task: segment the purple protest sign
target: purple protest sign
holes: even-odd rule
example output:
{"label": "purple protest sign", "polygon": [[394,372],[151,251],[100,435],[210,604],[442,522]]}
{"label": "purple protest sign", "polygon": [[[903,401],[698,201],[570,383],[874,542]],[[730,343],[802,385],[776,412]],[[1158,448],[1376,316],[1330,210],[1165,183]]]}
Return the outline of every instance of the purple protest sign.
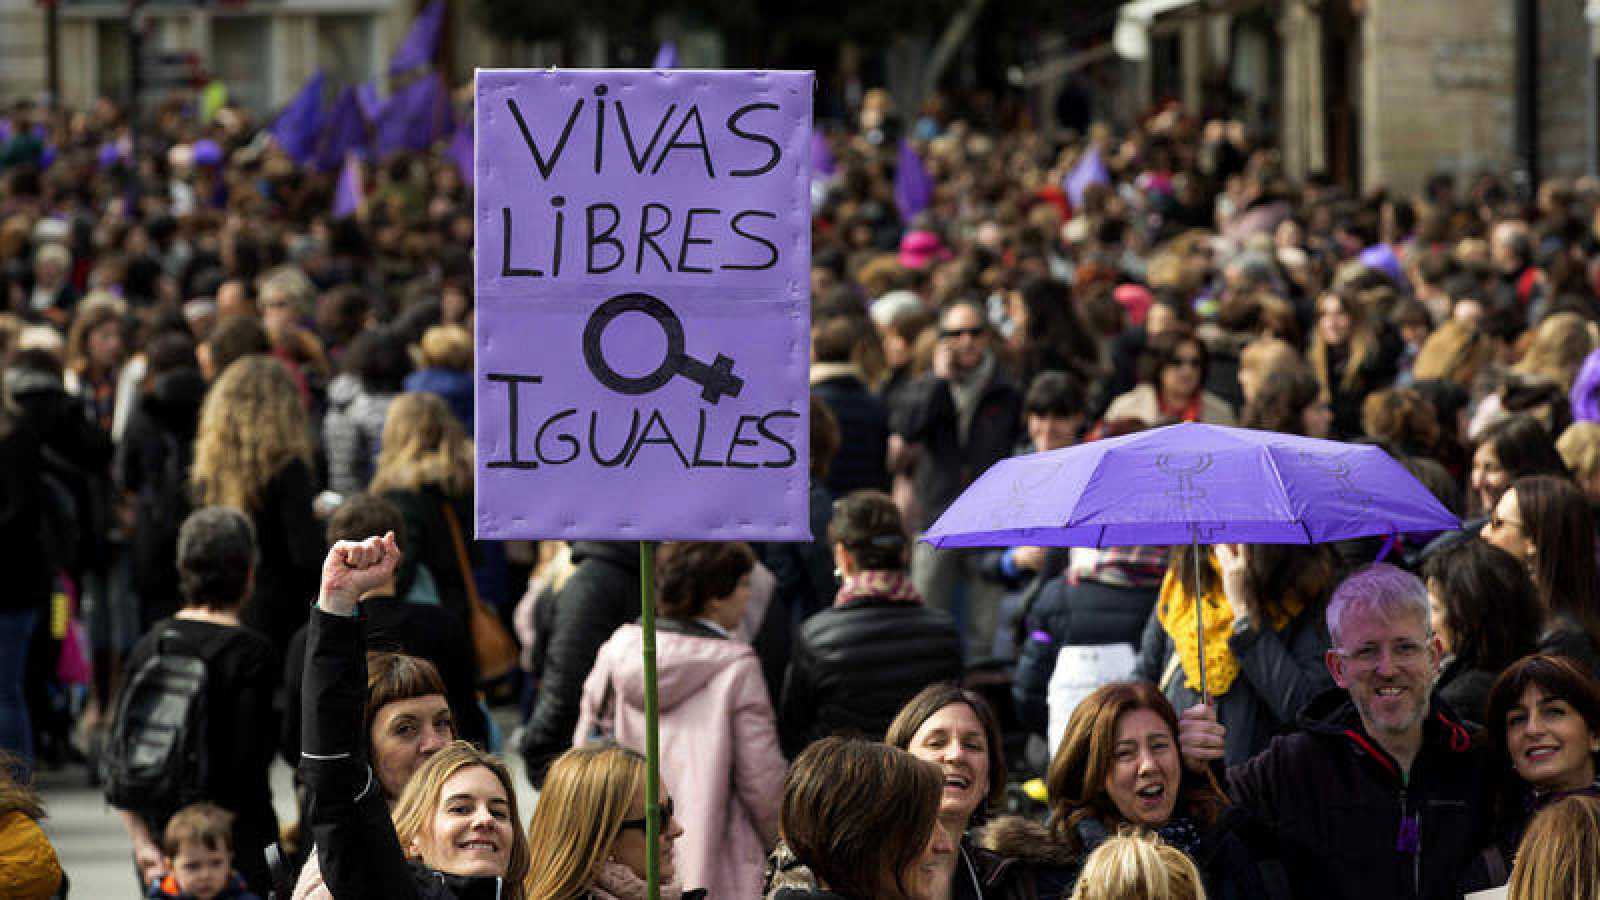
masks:
{"label": "purple protest sign", "polygon": [[477,396],[477,534],[480,538],[808,540],[809,191],[813,77],[809,72],[538,70],[479,70],[475,114]]}

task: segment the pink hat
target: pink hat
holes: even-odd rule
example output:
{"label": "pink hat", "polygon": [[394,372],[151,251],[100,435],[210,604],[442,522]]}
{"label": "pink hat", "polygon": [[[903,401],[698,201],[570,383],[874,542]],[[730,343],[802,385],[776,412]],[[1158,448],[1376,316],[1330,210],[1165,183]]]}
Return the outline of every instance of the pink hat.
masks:
{"label": "pink hat", "polygon": [[919,230],[907,232],[900,242],[898,261],[904,267],[910,269],[922,269],[934,262],[951,258],[951,254],[937,235],[932,231]]}
{"label": "pink hat", "polygon": [[1143,326],[1148,310],[1155,300],[1152,292],[1144,286],[1130,283],[1116,287],[1113,294],[1114,299],[1128,314],[1130,323],[1135,326]]}

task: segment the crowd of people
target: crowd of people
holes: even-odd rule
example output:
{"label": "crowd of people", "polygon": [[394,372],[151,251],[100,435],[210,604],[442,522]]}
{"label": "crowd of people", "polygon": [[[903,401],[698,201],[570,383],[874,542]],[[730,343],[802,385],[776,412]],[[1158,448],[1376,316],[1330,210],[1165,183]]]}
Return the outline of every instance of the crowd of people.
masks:
{"label": "crowd of people", "polygon": [[[1515,899],[1599,894],[1600,590],[1594,509],[1600,485],[1600,179],[1549,180],[1525,197],[1498,174],[1432,178],[1416,197],[1285,177],[1279,156],[1240,127],[1163,107],[1120,134],[1100,126],[1060,140],[960,98],[905,117],[877,90],[819,133],[814,149],[809,544],[667,543],[656,556],[662,781],[657,828],[666,897],[938,900],[986,897],[1455,897],[1503,887]],[[0,747],[13,754],[0,787],[0,851],[22,897],[52,897],[67,886],[41,832],[31,770],[86,762],[125,824],[140,890],[156,896],[627,898],[641,896],[648,855],[638,549],[633,543],[473,541],[471,187],[444,147],[368,162],[372,188],[353,215],[332,215],[333,174],[297,165],[239,109],[200,123],[179,104],[161,106],[134,135],[122,110],[106,103],[70,114],[17,105],[0,118],[1,533],[13,584],[0,598]],[[1466,523],[1461,532],[1404,540],[1383,563],[1368,541],[1324,546],[935,549],[916,537],[994,462],[1188,420],[1381,445]],[[1063,648],[1122,646],[1133,668],[1064,709],[1049,689]],[[277,756],[296,768],[298,824],[278,821],[267,772]],[[509,677],[486,651],[497,622],[510,627],[521,655]],[[494,705],[517,707],[520,728],[501,734]],[[519,755],[529,783],[519,784],[496,753]]]}

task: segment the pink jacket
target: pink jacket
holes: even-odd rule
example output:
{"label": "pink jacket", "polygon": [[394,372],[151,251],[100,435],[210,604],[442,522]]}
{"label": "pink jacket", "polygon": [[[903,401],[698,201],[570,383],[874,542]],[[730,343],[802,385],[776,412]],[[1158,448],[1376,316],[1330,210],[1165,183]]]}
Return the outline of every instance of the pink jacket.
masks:
{"label": "pink jacket", "polygon": [[[761,896],[763,863],[776,838],[786,762],[779,749],[775,717],[754,650],[742,642],[660,630],[657,640],[657,657],[662,779],[684,831],[673,850],[680,882],[687,887],[707,889],[711,898],[749,898]],[[601,648],[583,690],[574,744],[587,743],[598,726],[622,745],[644,752],[644,733],[641,628],[625,624]]]}

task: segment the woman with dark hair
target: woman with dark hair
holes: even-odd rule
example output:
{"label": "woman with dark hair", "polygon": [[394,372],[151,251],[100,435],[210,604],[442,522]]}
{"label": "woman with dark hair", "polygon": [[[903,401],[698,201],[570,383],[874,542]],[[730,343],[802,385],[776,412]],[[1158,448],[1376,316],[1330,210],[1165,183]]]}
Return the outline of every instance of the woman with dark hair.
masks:
{"label": "woman with dark hair", "polygon": [[402,391],[404,380],[411,371],[411,361],[405,339],[393,328],[377,328],[362,333],[353,340],[344,361],[346,371],[332,380],[328,386],[329,409],[323,421],[323,433],[327,452],[330,490],[346,496],[365,490],[373,477],[377,466],[387,412],[392,401]]}
{"label": "woman with dark hair", "polygon": [[1026,861],[1037,880],[1037,897],[1063,897],[1071,890],[1087,857],[1104,841],[1124,827],[1152,831],[1194,860],[1204,876],[1208,895],[1227,898],[1273,897],[1257,871],[1252,852],[1222,817],[1228,800],[1214,782],[1184,766],[1178,748],[1178,716],[1154,684],[1139,681],[1104,684],[1075,707],[1046,777],[1051,810],[1047,827],[1014,816],[1000,819],[983,830],[982,843],[988,849]]}
{"label": "woman with dark hair", "polygon": [[[763,860],[776,841],[780,794],[786,763],[779,749],[775,717],[754,648],[735,636],[749,601],[755,557],[747,545],[737,542],[687,542],[663,544],[656,559],[658,626],[656,665],[658,670],[663,779],[675,789],[676,816],[686,830],[677,848],[678,870],[685,883],[706,888],[712,897],[752,897],[760,891]],[[641,628],[632,624],[620,626],[599,651],[585,683],[573,743],[578,746],[600,733],[635,751],[644,750],[645,734]]]}
{"label": "woman with dark hair", "polygon": [[890,725],[884,742],[940,767],[944,780],[939,809],[939,825],[958,852],[939,859],[930,900],[980,900],[985,897],[1032,896],[1029,885],[1024,884],[1018,867],[1005,864],[1001,856],[974,846],[968,832],[1003,802],[1007,778],[1003,735],[992,708],[979,694],[950,683],[929,685],[908,702]]}
{"label": "woman with dark hair", "polygon": [[1531,475],[1567,476],[1568,472],[1556,447],[1554,437],[1531,416],[1515,415],[1502,420],[1486,429],[1482,434],[1472,458],[1470,485],[1478,516],[1486,517],[1493,512],[1501,496],[1516,478]]}
{"label": "woman with dark hair", "polygon": [[1235,416],[1225,401],[1204,389],[1208,367],[1208,351],[1203,341],[1188,332],[1169,332],[1151,338],[1141,359],[1141,384],[1113,400],[1103,416],[1103,422],[1134,419],[1151,426],[1197,421],[1211,424],[1230,425],[1235,424]]}
{"label": "woman with dark hair", "polygon": [[1447,547],[1425,560],[1422,573],[1428,589],[1433,629],[1447,655],[1433,689],[1463,719],[1485,724],[1488,692],[1496,677],[1516,660],[1533,651],[1541,629],[1540,603],[1534,584],[1520,561],[1510,554],[1472,535]]}
{"label": "woman with dark hair", "polygon": [[1507,764],[1517,777],[1504,781],[1495,806],[1497,838],[1489,853],[1498,851],[1506,864],[1511,860],[1532,817],[1553,802],[1572,795],[1600,796],[1600,683],[1565,657],[1533,654],[1514,663],[1496,680],[1489,695],[1486,723],[1496,758]]}
{"label": "woman with dark hair", "polygon": [[1541,475],[1519,478],[1501,497],[1488,524],[1482,529],[1482,538],[1518,558],[1528,568],[1538,592],[1542,616],[1542,629],[1538,644],[1540,652],[1570,656],[1588,672],[1600,675],[1600,577],[1595,558],[1595,532],[1592,514],[1581,491],[1568,479]]}
{"label": "woman with dark hair", "polygon": [[[930,900],[937,860],[955,850],[937,820],[941,779],[935,767],[901,750],[857,739],[826,737],[801,752],[785,779],[781,809],[782,833],[798,864],[806,869],[814,886],[778,886],[769,896],[777,900]],[[793,870],[775,876],[793,885]]]}
{"label": "woman with dark hair", "polygon": [[785,751],[794,756],[809,742],[848,728],[875,739],[882,736],[899,709],[925,685],[959,678],[962,673],[962,644],[952,619],[945,613],[925,607],[906,570],[909,539],[898,508],[887,495],[861,490],[836,503],[828,537],[843,581],[832,607],[816,613],[802,625],[786,676],[779,725]]}
{"label": "woman with dark hair", "polygon": [[1076,311],[1069,284],[1049,277],[1031,277],[1006,295],[1007,313],[1014,328],[1008,341],[1016,359],[1019,384],[1029,384],[1037,374],[1047,371],[1069,371],[1088,382],[1094,380],[1100,371],[1097,349],[1092,337]]}
{"label": "woman with dark hair", "polygon": [[1243,427],[1316,438],[1329,437],[1333,415],[1319,382],[1308,372],[1301,369],[1269,374],[1255,390],[1252,401],[1246,406],[1240,423]]}
{"label": "woman with dark hair", "polygon": [[1307,356],[1314,372],[1330,401],[1334,414],[1333,434],[1341,439],[1361,434],[1361,403],[1367,394],[1388,384],[1397,373],[1398,342],[1371,322],[1366,307],[1351,289],[1326,292],[1318,301],[1316,325]]}
{"label": "woman with dark hair", "polygon": [[1322,546],[1222,544],[1203,550],[1200,603],[1204,619],[1203,642],[1196,639],[1196,603],[1191,586],[1194,562],[1188,546],[1174,553],[1156,605],[1146,624],[1141,643],[1138,676],[1156,685],[1175,708],[1187,709],[1202,702],[1198,654],[1205,653],[1206,692],[1219,716],[1228,726],[1225,758],[1230,765],[1244,762],[1264,749],[1273,736],[1296,725],[1301,707],[1334,684],[1323,661],[1330,641],[1323,613],[1334,582],[1334,565],[1330,550]]}

